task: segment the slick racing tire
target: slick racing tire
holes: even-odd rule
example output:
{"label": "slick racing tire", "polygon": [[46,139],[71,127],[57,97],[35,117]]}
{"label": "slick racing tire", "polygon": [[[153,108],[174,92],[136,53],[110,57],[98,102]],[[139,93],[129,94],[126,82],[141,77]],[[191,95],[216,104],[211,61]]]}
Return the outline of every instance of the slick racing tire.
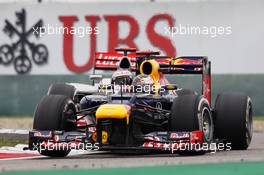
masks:
{"label": "slick racing tire", "polygon": [[[74,104],[72,100],[68,97],[61,95],[49,95],[43,97],[37,107],[35,111],[33,124],[33,128],[34,130],[59,131],[71,131],[76,129],[76,113]],[[39,150],[40,154],[47,156],[58,157],[63,157],[67,155],[70,151],[70,149],[66,148],[61,148],[59,149],[55,149],[51,150],[47,149],[46,150],[41,149]]]}
{"label": "slick racing tire", "polygon": [[253,128],[252,115],[253,115],[251,99],[247,96],[242,94],[236,93],[223,93],[218,95],[216,99],[215,106],[215,132],[216,138],[226,140],[226,143],[230,143],[231,149],[238,150],[243,150],[247,149],[250,144],[252,138],[253,132]]}
{"label": "slick racing tire", "polygon": [[[196,94],[192,94],[188,95],[185,95],[176,97],[173,102],[173,104],[171,110],[171,116],[169,122],[169,131],[184,132],[188,132],[200,130],[203,132],[203,143],[207,143],[210,144],[213,140],[213,136],[214,130],[212,114],[208,100],[202,96],[200,96]],[[186,151],[182,151],[178,153],[184,155],[193,154],[202,154],[206,152],[207,150],[206,151],[200,150],[190,150]]]}
{"label": "slick racing tire", "polygon": [[74,86],[66,84],[51,84],[48,91],[47,95],[63,95],[70,98],[70,99],[74,100],[74,98],[76,90]]}

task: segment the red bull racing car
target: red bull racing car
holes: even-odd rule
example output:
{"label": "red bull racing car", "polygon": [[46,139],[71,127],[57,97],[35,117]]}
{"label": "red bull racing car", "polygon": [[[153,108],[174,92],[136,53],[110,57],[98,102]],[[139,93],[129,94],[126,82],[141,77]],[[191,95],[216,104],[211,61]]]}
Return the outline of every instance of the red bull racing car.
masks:
{"label": "red bull racing car", "polygon": [[[212,143],[223,143],[225,149],[247,149],[251,141],[252,135],[252,105],[251,100],[248,96],[238,93],[222,93],[217,96],[215,103],[211,105],[211,64],[207,57],[194,56],[173,58],[166,56],[160,56],[159,52],[145,51],[136,52],[133,48],[116,49],[117,53],[96,52],[94,70],[116,70],[108,84],[98,84],[97,90],[90,94],[77,90],[76,86],[69,84],[54,84],[50,86],[48,94],[42,98],[36,108],[34,116],[33,130],[29,134],[29,150],[37,150],[43,155],[55,157],[64,157],[73,149],[86,149],[135,152],[140,151],[174,151],[180,153],[205,153]],[[165,77],[165,74],[200,74],[202,78],[202,92],[198,93],[191,90],[179,87],[175,84],[170,84]]]}

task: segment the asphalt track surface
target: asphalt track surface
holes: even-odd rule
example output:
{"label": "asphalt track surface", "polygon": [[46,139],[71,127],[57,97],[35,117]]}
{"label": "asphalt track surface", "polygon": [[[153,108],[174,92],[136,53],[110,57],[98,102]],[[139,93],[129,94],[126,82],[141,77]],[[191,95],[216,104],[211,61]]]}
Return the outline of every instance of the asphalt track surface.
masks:
{"label": "asphalt track surface", "polygon": [[176,154],[148,154],[138,155],[116,154],[105,152],[88,152],[84,154],[79,155],[75,155],[64,158],[50,158],[44,157],[26,158],[8,159],[4,159],[0,160],[0,172],[13,171],[23,171],[55,169],[71,169],[82,168],[86,169],[97,168],[128,167],[154,166],[173,165],[198,164],[218,163],[239,162],[264,162],[264,132],[259,132],[254,134],[253,139],[251,145],[248,150],[242,151],[221,151],[214,153],[208,153],[204,155],[196,156],[180,156]]}

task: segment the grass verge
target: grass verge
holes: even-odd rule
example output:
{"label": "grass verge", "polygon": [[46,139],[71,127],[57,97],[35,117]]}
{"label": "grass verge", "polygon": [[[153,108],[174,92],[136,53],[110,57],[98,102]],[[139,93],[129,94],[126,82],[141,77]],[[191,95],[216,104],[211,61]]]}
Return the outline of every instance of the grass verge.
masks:
{"label": "grass verge", "polygon": [[253,117],[254,121],[264,121],[264,116],[255,116]]}
{"label": "grass verge", "polygon": [[12,147],[17,145],[18,144],[28,144],[28,141],[24,139],[10,139],[0,138],[0,147],[5,146],[11,146]]}

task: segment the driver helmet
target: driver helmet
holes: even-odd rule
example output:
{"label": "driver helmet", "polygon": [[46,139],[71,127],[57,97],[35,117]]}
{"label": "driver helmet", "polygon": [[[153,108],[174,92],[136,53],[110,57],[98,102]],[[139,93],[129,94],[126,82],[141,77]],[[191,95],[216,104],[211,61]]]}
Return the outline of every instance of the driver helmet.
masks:
{"label": "driver helmet", "polygon": [[133,80],[133,75],[131,71],[125,70],[119,70],[115,72],[112,77],[111,82],[112,85],[131,85]]}
{"label": "driver helmet", "polygon": [[149,75],[141,74],[137,76],[136,76],[133,81],[132,83],[133,89],[134,87],[134,92],[139,93],[153,93],[153,91],[154,81],[153,80]]}

